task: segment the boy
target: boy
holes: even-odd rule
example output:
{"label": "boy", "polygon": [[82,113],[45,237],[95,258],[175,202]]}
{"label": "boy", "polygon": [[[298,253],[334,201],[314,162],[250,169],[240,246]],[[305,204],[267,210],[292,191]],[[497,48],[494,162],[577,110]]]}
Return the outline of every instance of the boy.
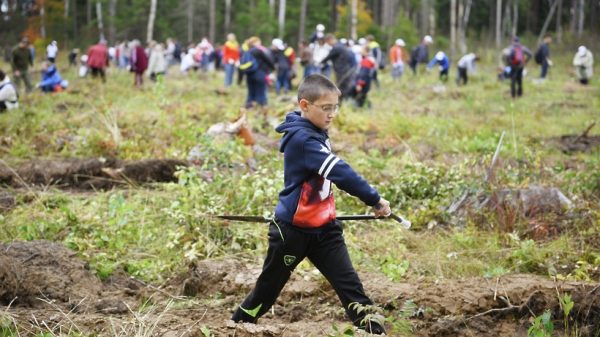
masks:
{"label": "boy", "polygon": [[254,289],[233,314],[232,320],[255,323],[273,304],[296,266],[307,256],[332,285],[339,297],[346,312],[354,324],[372,333],[378,334],[385,333],[384,328],[375,322],[362,322],[365,316],[364,312],[359,313],[349,305],[354,302],[369,306],[373,303],[365,294],[360,280],[351,263],[343,237],[341,223],[336,220],[335,205],[331,189],[331,182],[350,194],[358,197],[366,204],[374,207],[374,215],[386,217],[391,213],[389,203],[346,163],[332,153],[327,131],[338,111],[341,92],[330,80],[318,73],[307,77],[298,89],[298,101],[300,110],[289,113],[284,121],[276,130],[283,135],[279,151],[284,152],[284,188],[280,193],[274,219],[269,226],[269,246],[263,269]]}
{"label": "boy", "polygon": [[362,53],[362,59],[360,62],[360,66],[353,92],[353,96],[355,100],[358,107],[363,107],[367,101],[367,95],[370,90],[371,82],[374,78],[373,74],[376,72],[377,66],[376,61],[370,54],[368,47],[364,47]]}

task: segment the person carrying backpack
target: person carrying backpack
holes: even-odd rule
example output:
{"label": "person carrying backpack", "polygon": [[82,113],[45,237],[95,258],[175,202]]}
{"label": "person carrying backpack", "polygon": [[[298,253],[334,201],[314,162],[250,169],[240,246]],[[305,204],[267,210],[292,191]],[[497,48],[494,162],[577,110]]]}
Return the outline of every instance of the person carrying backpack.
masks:
{"label": "person carrying backpack", "polygon": [[510,76],[511,74],[511,95],[513,99],[517,96],[522,96],[523,91],[522,87],[522,83],[523,71],[526,64],[532,57],[532,52],[526,47],[521,44],[519,37],[514,37],[513,42],[509,49],[510,51],[507,60],[511,69]]}
{"label": "person carrying backpack", "polygon": [[249,47],[247,51],[243,52],[240,62],[239,70],[246,76],[248,92],[246,102],[246,108],[252,107],[255,103],[263,106],[267,106],[267,97],[266,93],[267,89],[267,76],[275,67],[273,62],[262,49],[261,41],[258,37],[253,36],[244,43]]}
{"label": "person carrying backpack", "polygon": [[541,66],[541,70],[540,79],[545,79],[547,73],[550,66],[552,66],[552,62],[549,58],[550,54],[549,46],[552,42],[552,38],[550,35],[546,35],[543,40],[543,42],[538,48],[535,54],[534,59],[537,64]]}
{"label": "person carrying backpack", "polygon": [[409,65],[412,70],[414,75],[418,74],[417,73],[417,67],[419,63],[425,64],[429,61],[428,46],[432,44],[433,40],[430,35],[426,35],[418,46],[415,47],[411,52],[410,62]]}

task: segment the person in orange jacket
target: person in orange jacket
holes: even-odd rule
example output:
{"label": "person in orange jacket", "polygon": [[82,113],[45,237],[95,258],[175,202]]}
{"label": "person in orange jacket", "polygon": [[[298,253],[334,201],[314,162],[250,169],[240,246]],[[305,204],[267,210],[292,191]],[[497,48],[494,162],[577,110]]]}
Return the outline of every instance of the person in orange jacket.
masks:
{"label": "person in orange jacket", "polygon": [[223,64],[225,71],[225,87],[231,86],[233,82],[233,77],[237,67],[239,66],[240,56],[240,46],[236,39],[236,37],[233,33],[227,34],[227,40],[223,46]]}
{"label": "person in orange jacket", "polygon": [[408,54],[404,48],[406,44],[403,39],[397,39],[394,45],[390,48],[389,53],[389,59],[392,66],[392,76],[394,80],[401,78],[404,72],[404,67],[409,58],[408,59]]}

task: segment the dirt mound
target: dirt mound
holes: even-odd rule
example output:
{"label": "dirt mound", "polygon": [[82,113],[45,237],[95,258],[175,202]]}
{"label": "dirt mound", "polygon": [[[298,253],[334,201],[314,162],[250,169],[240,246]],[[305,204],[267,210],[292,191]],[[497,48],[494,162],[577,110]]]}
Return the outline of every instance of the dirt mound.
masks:
{"label": "dirt mound", "polygon": [[136,161],[121,161],[114,159],[103,160],[97,159],[65,159],[63,160],[48,160],[32,161],[24,164],[15,169],[2,165],[0,167],[0,185],[7,185],[13,187],[23,187],[27,185],[39,185],[43,186],[52,185],[65,188],[92,189],[105,189],[120,185],[153,182],[169,182],[176,181],[174,174],[178,167],[190,165],[185,161],[172,159],[155,159]]}
{"label": "dirt mound", "polygon": [[14,305],[26,305],[33,306],[40,302],[37,298],[58,301],[75,305],[84,298],[97,298],[102,288],[101,282],[89,272],[86,264],[75,256],[75,253],[61,245],[45,241],[33,241],[31,242],[16,242],[5,244],[0,244],[0,290],[0,303],[6,305],[14,299]]}
{"label": "dirt mound", "polygon": [[424,332],[417,335],[424,336],[469,336],[476,335],[499,336],[525,336],[530,324],[530,318],[541,314],[547,309],[551,311],[556,328],[562,327],[563,314],[558,299],[559,295],[570,294],[575,304],[571,314],[571,327],[575,323],[581,331],[600,332],[600,302],[598,298],[600,291],[597,285],[575,282],[554,282],[543,277],[528,275],[510,275],[495,279],[483,279],[477,278],[461,280],[444,281],[437,284],[418,285],[412,298],[419,306],[432,309],[432,314],[415,321],[415,326]]}
{"label": "dirt mound", "polygon": [[[216,336],[322,336],[335,334],[335,325],[341,332],[350,326],[335,293],[322,276],[312,268],[302,267],[295,271],[272,309],[261,318],[258,325],[232,323],[229,319],[233,311],[251,289],[261,269],[258,261],[250,262],[234,259],[206,260],[192,264],[187,272],[175,277],[162,286],[147,286],[119,272],[103,284],[87,270],[85,264],[66,248],[48,241],[0,244],[0,304],[5,305],[18,296],[8,312],[24,331],[30,331],[43,323],[88,334],[113,335],[115,330],[127,335],[136,335],[142,327],[148,336],[204,336],[207,331]],[[393,282],[378,273],[360,273],[365,289],[375,302],[383,306],[387,317],[395,321],[406,314],[405,304],[410,300],[415,306],[409,313],[408,321],[416,336],[525,336],[533,316],[539,315],[545,310],[550,310],[556,330],[562,330],[563,316],[558,297],[570,293],[575,304],[569,319],[569,326],[577,328],[581,336],[596,336],[600,329],[600,285],[579,282],[556,282],[536,275],[508,275],[497,278],[472,278],[457,280]],[[55,306],[46,305],[36,297],[54,300]],[[395,336],[401,333],[388,324],[389,335]],[[76,305],[83,297],[90,306]],[[361,332],[355,332],[354,336],[366,336]]]}

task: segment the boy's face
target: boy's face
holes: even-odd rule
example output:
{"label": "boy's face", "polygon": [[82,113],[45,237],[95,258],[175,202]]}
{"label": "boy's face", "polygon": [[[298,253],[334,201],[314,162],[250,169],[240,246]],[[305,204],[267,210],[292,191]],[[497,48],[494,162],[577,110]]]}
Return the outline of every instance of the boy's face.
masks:
{"label": "boy's face", "polygon": [[301,111],[301,116],[307,119],[312,123],[319,128],[326,130],[331,126],[333,119],[337,116],[339,107],[339,98],[336,92],[328,92],[321,96],[318,100],[311,102],[305,99],[300,100],[299,104]]}

